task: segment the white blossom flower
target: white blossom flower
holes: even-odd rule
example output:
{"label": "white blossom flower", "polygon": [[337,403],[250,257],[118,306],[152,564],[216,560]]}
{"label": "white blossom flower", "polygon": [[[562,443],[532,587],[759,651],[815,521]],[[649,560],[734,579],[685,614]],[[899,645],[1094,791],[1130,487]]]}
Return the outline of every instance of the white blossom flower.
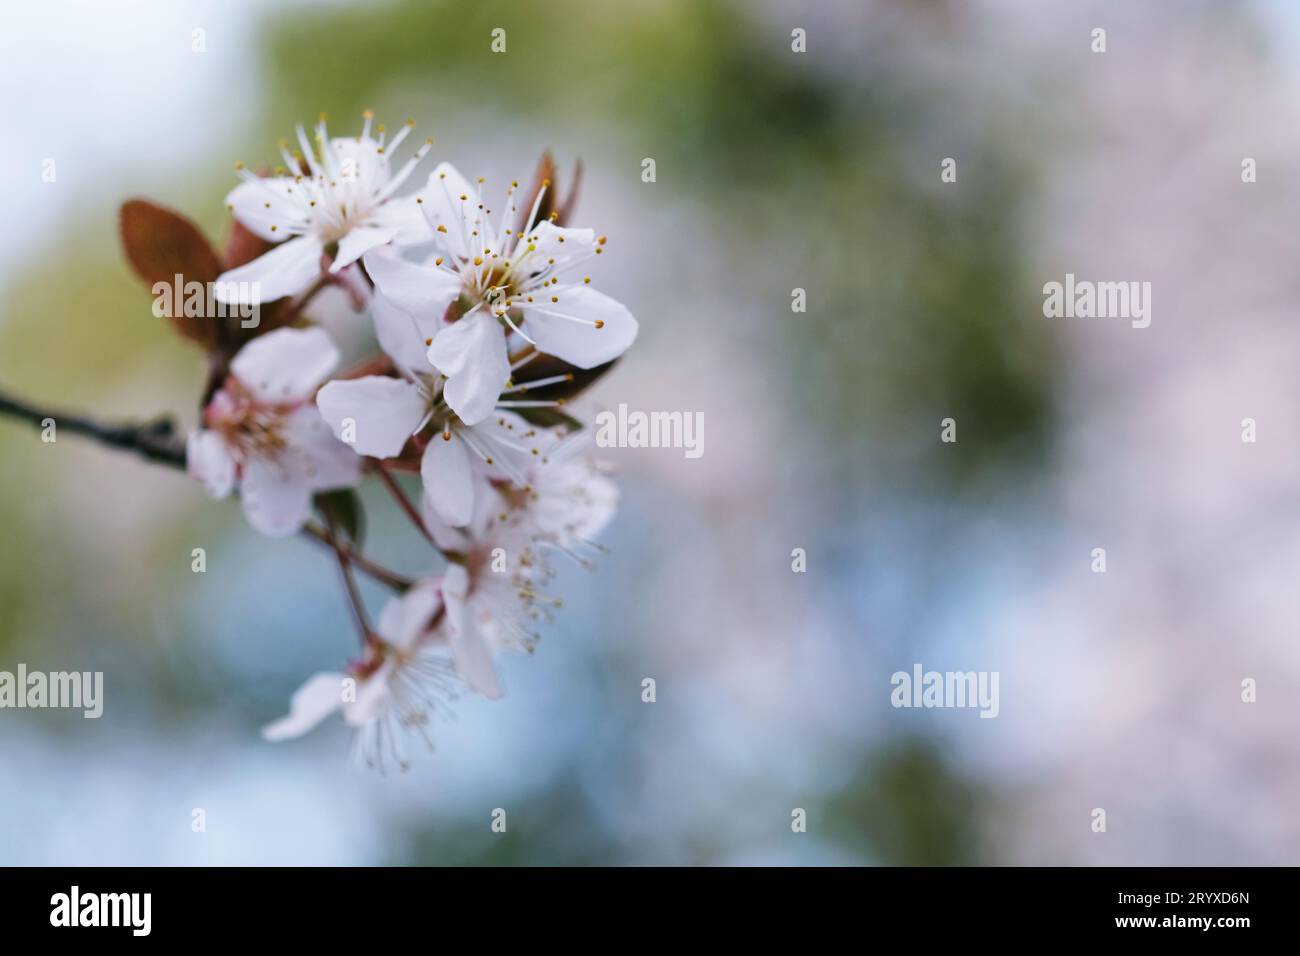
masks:
{"label": "white blossom flower", "polygon": [[187,444],[187,470],[202,481],[211,496],[222,499],[238,486],[244,513],[253,527],[265,535],[280,536],[297,532],[309,515],[312,496],[319,491],[355,486],[360,480],[360,459],[354,450],[334,437],[311,400],[316,390],[338,363],[340,353],[322,330],[282,328],[255,339],[243,347],[230,364],[230,376],[204,410],[204,426],[190,435]]}
{"label": "white blossom flower", "polygon": [[587,454],[591,439],[589,431],[582,431],[548,449],[546,465],[532,469],[526,506],[517,510],[517,520],[526,523],[538,540],[562,552],[585,566],[589,565],[588,553],[601,550],[595,540],[610,522],[617,508],[619,497],[617,485],[607,476],[605,468]]}
{"label": "white blossom flower", "polygon": [[390,242],[401,243],[427,241],[427,227],[411,197],[395,198],[395,194],[431,147],[429,139],[397,171],[391,169],[390,156],[414,127],[410,120],[388,142],[382,126],[372,132],[372,114],[367,110],[361,136],[329,139],[324,116],[316,126],[314,145],[300,124],[296,129],[301,156],[290,153],[287,139],[280,144],[285,167],[274,177],[260,177],[240,165],[239,170],[245,181],[231,191],[225,200],[239,221],[262,239],[279,244],[255,260],[220,275],[213,292],[219,300],[230,302],[253,301],[266,302],[305,291],[322,273],[322,256],[329,252],[334,257],[328,271],[335,274],[358,260],[366,251]]}
{"label": "white blossom flower", "polygon": [[[517,220],[516,182],[507,192],[499,224],[494,227],[481,192],[482,179],[473,186],[448,163],[435,168],[417,202],[429,224],[437,253],[424,265],[377,252],[366,255],[363,263],[381,293],[401,310],[433,327],[427,361],[448,377],[444,399],[463,421],[472,425],[489,417],[511,374],[507,338],[513,333],[543,352],[586,370],[621,356],[636,338],[638,323],[624,305],[590,287],[590,277],[577,277],[573,270],[603,252],[606,240],[589,229],[563,228],[536,218],[547,185],[542,186],[520,232],[508,225]],[[460,314],[447,308],[458,301]]]}
{"label": "white blossom flower", "polygon": [[[443,377],[425,364],[422,371],[408,365],[417,354],[421,332],[415,319],[391,305],[383,296],[375,296],[374,315],[378,338],[403,377],[371,376],[329,382],[317,395],[317,406],[338,437],[348,439],[360,454],[382,459],[398,456],[409,438],[433,424],[431,435],[425,442],[421,460],[421,472],[424,495],[445,523],[462,527],[473,518],[475,497],[485,492],[489,479],[502,479],[524,486],[530,461],[542,458],[548,434],[531,426],[511,409],[515,406],[556,403],[503,399],[496,402],[496,415],[469,426],[447,406]],[[532,387],[551,380],[528,383]]]}
{"label": "white blossom flower", "polygon": [[437,546],[460,556],[461,562],[452,564],[444,575],[443,592],[447,612],[441,628],[450,632],[449,639],[468,647],[486,646],[490,652],[532,649],[538,639],[537,624],[547,621],[561,602],[545,591],[555,572],[548,556],[553,551],[565,554],[587,568],[592,565],[582,552],[599,548],[593,539],[608,524],[618,502],[617,489],[589,459],[577,457],[584,442],[571,439],[554,448],[553,461],[530,468],[528,486],[494,487],[491,494],[480,496],[472,522],[460,529],[447,526],[427,504],[421,515]]}
{"label": "white blossom flower", "polygon": [[455,698],[457,689],[456,671],[446,657],[438,652],[433,624],[442,611],[441,580],[432,577],[412,587],[406,594],[388,601],[376,625],[377,633],[362,661],[353,662],[348,673],[321,672],[308,679],[292,696],[288,715],[262,728],[263,737],[274,743],[303,735],[333,713],[340,711],[346,724],[358,729],[354,747],[367,764],[384,768],[390,758],[402,769],[407,769],[406,737],[414,732],[432,749],[428,726],[431,715],[446,714],[447,703]]}

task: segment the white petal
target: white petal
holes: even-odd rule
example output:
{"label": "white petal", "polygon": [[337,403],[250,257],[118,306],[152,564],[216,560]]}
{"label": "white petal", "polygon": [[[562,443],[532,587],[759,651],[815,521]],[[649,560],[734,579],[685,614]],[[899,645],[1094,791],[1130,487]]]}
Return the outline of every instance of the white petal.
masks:
{"label": "white petal", "polygon": [[400,367],[412,371],[421,372],[431,369],[427,357],[427,342],[433,338],[442,326],[441,313],[436,316],[431,313],[424,316],[417,317],[400,308],[377,289],[371,300],[371,315],[380,346]]}
{"label": "white petal", "polygon": [[493,459],[490,465],[480,456],[475,456],[473,462],[492,478],[505,479],[518,486],[529,485],[528,472],[538,465],[558,439],[552,430],[535,428],[519,415],[507,409],[499,409],[491,416],[467,429],[473,444]]}
{"label": "white petal", "polygon": [[254,529],[267,536],[282,537],[297,533],[308,518],[313,490],[309,481],[299,470],[267,458],[256,457],[249,460],[245,465],[241,481],[241,497],[244,514]]}
{"label": "white petal", "polygon": [[225,498],[232,490],[235,478],[236,464],[223,438],[215,432],[203,428],[190,434],[187,440],[187,471],[202,482],[209,495],[215,498]]}
{"label": "white petal", "polygon": [[214,284],[213,295],[219,302],[261,304],[303,292],[321,275],[321,256],[324,248],[321,240],[311,233],[287,240],[251,262],[220,275]]}
{"label": "white petal", "polygon": [[353,447],[337,439],[317,408],[312,405],[303,405],[288,415],[285,431],[290,446],[286,451],[312,489],[319,491],[356,486],[361,481],[361,459]]}
{"label": "white petal", "polygon": [[[634,342],[638,329],[637,322],[625,306],[615,300],[584,285],[559,285],[550,287],[549,292],[536,294],[534,303],[522,303],[525,319],[524,332],[535,341],[541,351],[553,355],[581,368],[591,368],[617,358]],[[593,323],[603,322],[603,327],[596,328]],[[553,303],[549,300],[553,295],[558,301]]]}
{"label": "white petal", "polygon": [[370,193],[386,184],[390,177],[390,163],[388,154],[379,151],[379,143],[371,137],[354,137],[332,137],[330,144],[332,155],[340,170],[340,181],[356,184],[355,192],[362,195]]}
{"label": "white petal", "polygon": [[441,319],[448,305],[460,295],[461,282],[457,276],[431,265],[418,265],[388,252],[376,251],[365,256],[364,265],[379,291],[395,305],[414,316]]}
{"label": "white petal", "polygon": [[292,177],[267,177],[255,181],[245,181],[233,188],[226,198],[226,204],[231,208],[236,219],[257,236],[267,241],[278,242],[286,238],[288,227],[305,225],[302,205],[294,197],[301,194],[292,192],[294,185]]}
{"label": "white petal", "polygon": [[378,717],[388,700],[391,687],[390,682],[395,666],[390,657],[375,672],[358,684],[355,701],[344,702],[343,707],[344,721],[351,726],[360,726]]}
{"label": "white petal", "polygon": [[368,376],[357,379],[331,381],[321,388],[316,397],[316,405],[338,439],[348,443],[360,454],[378,458],[388,458],[397,456],[428,410],[428,403],[414,384],[401,379],[382,376]]}
{"label": "white petal", "polygon": [[[423,201],[420,206],[431,228],[444,227],[446,232],[437,233],[441,241],[456,257],[465,258],[481,253],[484,248],[492,248],[492,231],[484,211],[478,209],[479,191],[449,163],[440,163],[431,174],[425,189],[419,193]],[[479,236],[472,236],[476,230]]]}
{"label": "white petal", "polygon": [[230,364],[231,372],[260,400],[270,403],[286,403],[306,400],[334,369],[339,362],[339,352],[325,332],[318,328],[301,329],[281,328],[254,339],[242,348]]}
{"label": "white petal", "polygon": [[557,268],[566,261],[591,252],[597,246],[594,230],[587,228],[580,229],[559,227],[548,221],[544,221],[535,226],[530,236],[530,244],[536,248],[529,254],[526,261],[530,263],[535,262],[545,265],[549,259],[555,259]]}
{"label": "white petal", "polygon": [[505,331],[495,317],[480,311],[445,327],[438,333],[428,351],[428,360],[449,379],[444,388],[444,397],[449,405],[466,424],[473,425],[490,415],[511,374]]}
{"label": "white petal", "polygon": [[422,458],[421,473],[425,494],[438,517],[453,527],[460,527],[469,523],[473,515],[475,477],[471,465],[469,449],[454,435],[449,441],[437,434],[430,440]]}
{"label": "white petal", "polygon": [[291,697],[289,714],[278,720],[263,727],[262,736],[269,741],[276,742],[300,736],[313,728],[330,714],[342,706],[344,674],[326,672],[317,674],[307,680]]}
{"label": "white petal", "polygon": [[430,242],[431,238],[431,229],[414,195],[392,198],[382,204],[371,217],[369,224],[394,230],[393,244],[397,246],[406,246]]}
{"label": "white petal", "polygon": [[398,231],[394,228],[384,227],[361,226],[350,231],[339,241],[338,250],[330,269],[330,273],[336,273],[359,259],[367,252],[391,241]]}
{"label": "white petal", "polygon": [[454,528],[439,517],[427,494],[421,494],[420,508],[423,522],[438,548],[444,551],[467,551],[471,543],[471,539],[464,529]]}
{"label": "white petal", "polygon": [[387,642],[403,652],[413,650],[421,636],[428,632],[430,622],[442,605],[440,592],[435,582],[427,581],[416,585],[403,595],[389,600],[378,619],[377,628],[380,636]]}
{"label": "white petal", "polygon": [[444,574],[442,588],[446,612],[446,631],[458,673],[472,689],[490,699],[497,699],[503,695],[494,664],[491,648],[477,627],[472,607],[468,601],[469,579],[465,568],[461,564],[451,563]]}

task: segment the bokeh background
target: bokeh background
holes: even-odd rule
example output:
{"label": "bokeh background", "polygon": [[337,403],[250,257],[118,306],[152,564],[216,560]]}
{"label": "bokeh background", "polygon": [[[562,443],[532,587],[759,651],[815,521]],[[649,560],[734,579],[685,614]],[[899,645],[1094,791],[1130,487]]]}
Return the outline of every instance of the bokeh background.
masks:
{"label": "bokeh background", "polygon": [[[324,110],[342,135],[366,106],[436,136],[436,155],[494,183],[528,176],[542,148],[587,167],[577,220],[611,236],[598,281],[641,319],[641,339],[586,405],[704,412],[706,453],[608,449],[625,497],[597,573],[566,570],[558,586],[568,605],[533,656],[504,659],[505,700],[464,701],[409,773],[382,777],[352,768],[337,721],[292,744],[268,745],[257,734],[308,673],[338,666],[355,641],[332,561],[304,540],[266,541],[184,476],[67,436],[47,446],[29,428],[0,420],[0,669],[104,670],[107,702],[98,722],[67,711],[0,711],[0,864],[1300,864],[1300,657],[1295,616],[1300,549],[1300,327],[1295,320],[1300,8],[1279,3],[777,2],[135,2],[54,1],[14,6],[0,35],[0,386],[61,408],[135,419],[169,411],[192,426],[203,362],[154,317],[116,242],[116,206],[139,194],[182,211],[222,238],[232,162],[272,162],[277,138]],[[913,665],[1001,673],[1001,714],[891,709],[889,675]],[[1041,286],[1065,275],[1153,283],[1153,324],[1043,318]],[[420,541],[369,487],[370,549],[386,563],[421,571]],[[336,301],[318,315],[351,354],[370,348],[364,320]],[[958,420],[958,443],[939,442],[940,419]],[[208,573],[190,573],[191,548],[207,548]],[[1091,573],[1092,548],[1107,548],[1109,572]],[[1241,183],[1241,158],[1257,159],[1258,183]],[[507,53],[489,52],[492,28],[507,29]],[[508,833],[488,829],[494,807],[508,810]],[[807,29],[808,53],[791,53],[792,28]],[[958,160],[958,182],[939,182],[944,157]],[[1090,52],[1092,28],[1107,29],[1107,53]],[[791,573],[792,548],[807,549],[808,572]],[[1258,442],[1241,442],[1242,418],[1258,420]],[[657,679],[657,703],[641,703],[642,678]],[[808,811],[808,833],[790,831],[794,807]],[[794,287],[807,290],[808,312],[791,313]],[[642,158],[657,160],[657,182],[641,182]],[[1258,702],[1240,701],[1245,677],[1258,681]],[[43,159],[57,160],[57,182],[40,181]],[[191,832],[192,809],[206,810],[207,832]],[[1107,810],[1107,833],[1090,830],[1096,807]]]}

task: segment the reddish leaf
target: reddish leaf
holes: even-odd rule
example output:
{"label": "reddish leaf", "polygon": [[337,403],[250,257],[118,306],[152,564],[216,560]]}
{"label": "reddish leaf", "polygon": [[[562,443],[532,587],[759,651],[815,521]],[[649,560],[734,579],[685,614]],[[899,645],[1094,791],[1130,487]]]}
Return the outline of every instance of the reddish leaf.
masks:
{"label": "reddish leaf", "polygon": [[560,226],[567,225],[576,206],[583,175],[583,164],[579,159],[575,165],[572,183],[567,196],[562,203],[558,203],[558,210],[555,222]]}
{"label": "reddish leaf", "polygon": [[[183,291],[184,284],[193,281],[207,283],[215,280],[221,272],[220,262],[215,251],[194,223],[177,213],[147,201],[136,199],[124,203],[120,212],[120,232],[125,254],[134,272],[151,290],[156,283],[165,283],[176,291]],[[173,328],[185,339],[206,346],[212,343],[215,324],[204,316],[168,315]],[[180,302],[174,302],[170,312],[183,312]],[[181,290],[173,288],[178,274],[181,278]]]}
{"label": "reddish leaf", "polygon": [[534,222],[545,221],[555,207],[556,167],[551,153],[548,149],[541,155],[526,201],[520,204],[521,218],[516,229],[522,233],[528,224],[527,219],[539,194],[545,184],[546,190],[540,203]]}
{"label": "reddish leaf", "polygon": [[541,355],[520,368],[513,379],[516,385],[525,385],[529,382],[566,374],[570,376],[569,380],[519,391],[515,396],[529,399],[569,401],[579,395],[607,373],[617,363],[616,359],[590,369],[581,369],[551,355]]}

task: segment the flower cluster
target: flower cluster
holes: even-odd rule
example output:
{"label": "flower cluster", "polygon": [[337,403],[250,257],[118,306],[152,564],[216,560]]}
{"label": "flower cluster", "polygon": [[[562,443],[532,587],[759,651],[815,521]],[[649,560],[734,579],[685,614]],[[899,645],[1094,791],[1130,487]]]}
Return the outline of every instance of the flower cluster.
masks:
{"label": "flower cluster", "polygon": [[[390,159],[414,126],[408,122],[391,140],[368,112],[360,136],[330,139],[322,117],[312,138],[299,126],[295,151],[282,141],[283,166],[264,176],[239,167],[243,181],[226,198],[245,246],[215,281],[226,303],[255,291],[276,310],[274,326],[216,356],[201,428],[189,437],[186,467],[217,498],[237,491],[250,524],[267,536],[312,531],[338,554],[360,631],[361,651],[342,671],[315,674],[293,696],[288,715],[263,729],[269,741],[297,737],[336,711],[357,730],[357,746],[370,764],[406,766],[410,732],[428,740],[428,721],[461,692],[502,696],[495,658],[503,650],[529,650],[560,601],[547,591],[557,554],[587,564],[618,502],[618,490],[586,452],[585,432],[562,406],[609,368],[637,337],[637,322],[624,305],[594,289],[586,268],[605,252],[606,237],[566,225],[574,197],[556,201],[553,164],[546,155],[529,190],[513,181],[490,199],[483,178],[469,180],[446,162],[435,167],[421,186],[398,196],[432,145],[429,140],[395,170]],[[369,476],[379,479],[429,543],[432,572],[413,581],[376,567],[349,536],[337,498]],[[358,368],[338,374],[339,352],[322,329],[305,324],[304,309],[316,292],[335,282],[364,302],[381,352]],[[351,576],[369,568],[397,591],[372,626]],[[418,502],[407,495],[400,477],[419,475]]]}

